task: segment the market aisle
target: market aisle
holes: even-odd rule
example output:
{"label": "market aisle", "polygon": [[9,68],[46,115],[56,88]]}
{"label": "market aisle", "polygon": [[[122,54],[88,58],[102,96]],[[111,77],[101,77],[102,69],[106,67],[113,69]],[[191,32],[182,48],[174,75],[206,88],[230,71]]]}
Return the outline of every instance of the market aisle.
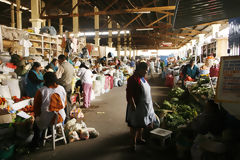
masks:
{"label": "market aisle", "polygon": [[[75,159],[105,160],[109,160],[136,159],[154,159],[158,158],[165,159],[174,159],[172,154],[165,150],[161,150],[159,143],[154,145],[151,143],[145,146],[138,146],[138,150],[137,153],[128,153],[129,135],[128,136],[129,129],[125,122],[125,117],[126,103],[125,92],[126,86],[119,88],[113,88],[109,93],[102,95],[95,100],[92,104],[99,107],[90,108],[85,114],[85,121],[88,127],[95,127],[100,133],[99,138],[76,142],[65,145],[57,145],[55,152],[51,151],[51,146],[46,147],[41,151],[34,153],[29,156],[25,156],[24,159],[43,160],[58,159],[56,160]],[[157,78],[152,81],[150,80],[152,87],[153,100],[159,102],[159,96],[163,96],[167,94],[168,88],[160,86],[160,80]]]}

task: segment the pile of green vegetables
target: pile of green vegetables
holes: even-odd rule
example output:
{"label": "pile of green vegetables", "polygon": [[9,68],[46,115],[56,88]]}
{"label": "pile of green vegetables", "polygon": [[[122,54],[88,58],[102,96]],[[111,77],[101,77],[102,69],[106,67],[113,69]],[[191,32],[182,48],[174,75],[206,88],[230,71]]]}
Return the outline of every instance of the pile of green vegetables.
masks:
{"label": "pile of green vegetables", "polygon": [[209,83],[210,81],[211,80],[207,77],[208,78],[200,78],[197,84],[193,86],[192,85],[191,91],[195,96],[209,99],[213,99],[214,98],[214,94],[212,89]]}
{"label": "pile of green vegetables", "polygon": [[163,104],[161,106],[161,112],[164,112],[165,122],[166,128],[175,132],[180,125],[184,125],[191,121],[197,116],[200,111],[200,107],[198,103],[192,101],[186,98],[186,91],[178,87],[176,87],[171,90],[168,96],[168,100],[164,100]]}

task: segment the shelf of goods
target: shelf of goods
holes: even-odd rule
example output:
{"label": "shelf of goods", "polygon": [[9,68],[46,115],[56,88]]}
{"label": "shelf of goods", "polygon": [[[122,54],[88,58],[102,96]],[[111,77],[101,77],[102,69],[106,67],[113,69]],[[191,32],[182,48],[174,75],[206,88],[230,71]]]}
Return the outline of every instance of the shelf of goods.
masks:
{"label": "shelf of goods", "polygon": [[202,56],[205,57],[212,56],[216,57],[227,56],[228,43],[228,39],[226,38],[216,38],[214,42],[207,44],[206,43],[203,47],[202,45]]}
{"label": "shelf of goods", "polygon": [[3,46],[0,46],[2,52],[3,51],[9,51],[9,48],[12,53],[16,53],[21,55],[22,52],[23,54],[23,47],[24,46],[20,45],[19,40],[23,37],[28,40],[32,43],[32,45],[29,49],[29,54],[32,55],[42,55],[46,56],[47,54],[53,56],[58,56],[58,55],[63,53],[63,49],[61,48],[62,38],[63,37],[55,36],[51,36],[46,34],[42,34],[30,33],[24,30],[19,30],[15,28],[3,26],[0,26],[2,33],[0,39],[4,42],[0,43]]}

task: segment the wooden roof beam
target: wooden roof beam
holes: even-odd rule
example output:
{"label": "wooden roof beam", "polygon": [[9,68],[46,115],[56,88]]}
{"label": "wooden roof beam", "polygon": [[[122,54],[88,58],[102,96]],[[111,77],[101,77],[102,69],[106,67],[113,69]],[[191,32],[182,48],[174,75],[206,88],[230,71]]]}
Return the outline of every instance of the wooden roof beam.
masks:
{"label": "wooden roof beam", "polygon": [[[126,28],[132,23],[136,20],[142,15],[144,14],[142,13],[138,15],[130,21],[130,22],[123,26],[123,28]],[[143,6],[144,7],[150,6],[151,5],[155,3],[157,1],[155,0]]]}
{"label": "wooden roof beam", "polygon": [[115,0],[107,6],[104,10],[105,11],[109,10],[114,4],[118,2],[118,0]]}
{"label": "wooden roof beam", "polygon": [[165,15],[155,21],[151,23],[148,25],[146,26],[149,27],[160,21],[165,18],[169,16],[170,15]]}
{"label": "wooden roof beam", "polygon": [[[166,10],[175,10],[175,6],[165,6],[163,7],[155,7],[147,8],[131,9],[114,10],[108,11],[91,12],[90,12],[79,14],[75,14],[61,15],[53,16],[49,15],[47,16],[43,16],[41,17],[42,19],[57,18],[71,17],[76,16],[86,16],[103,15],[107,15],[124,14],[140,12],[144,12],[148,11],[153,12],[164,12]],[[173,13],[171,13],[169,12],[169,13],[166,14],[173,15]]]}

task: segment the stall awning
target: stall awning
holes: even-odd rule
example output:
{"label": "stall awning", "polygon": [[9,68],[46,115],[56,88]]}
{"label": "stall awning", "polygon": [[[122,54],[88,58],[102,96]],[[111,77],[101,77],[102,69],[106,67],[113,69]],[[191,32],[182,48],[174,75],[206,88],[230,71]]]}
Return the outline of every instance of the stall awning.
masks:
{"label": "stall awning", "polygon": [[239,17],[240,15],[239,9],[240,5],[240,0],[177,0],[176,8],[174,18],[174,28],[182,28],[210,22],[227,19],[237,17]]}

